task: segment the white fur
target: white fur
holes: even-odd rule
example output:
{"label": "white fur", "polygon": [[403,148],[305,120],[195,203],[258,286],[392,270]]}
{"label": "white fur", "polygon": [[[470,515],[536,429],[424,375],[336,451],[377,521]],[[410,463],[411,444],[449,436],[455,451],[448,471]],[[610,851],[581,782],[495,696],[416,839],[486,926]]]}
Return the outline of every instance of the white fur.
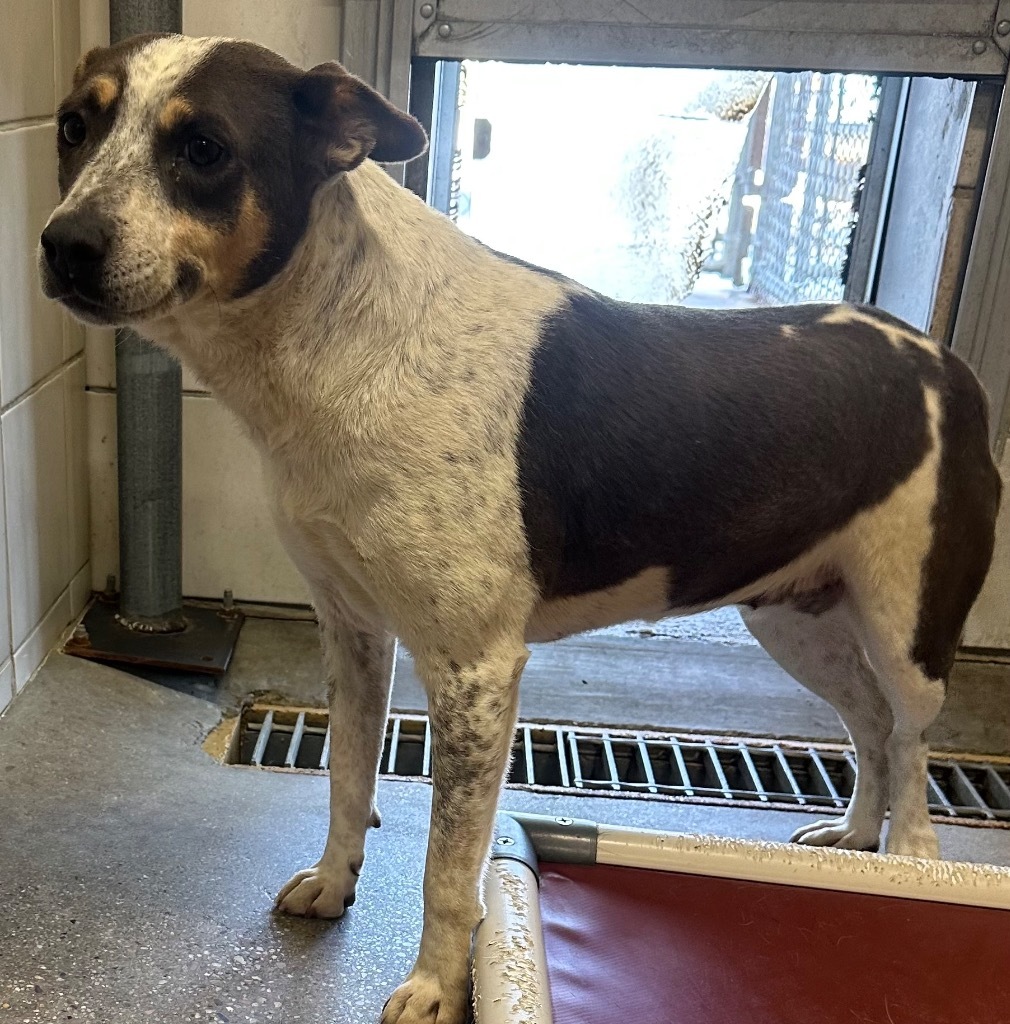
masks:
{"label": "white fur", "polygon": [[919,333],[882,320],[848,306],[836,306],[821,318],[821,323],[844,325],[858,324],[871,327],[881,332],[892,346],[899,349],[904,346],[913,345],[939,358],[938,346],[931,339]]}
{"label": "white fur", "polygon": [[865,654],[859,619],[849,602],[845,601],[817,617],[799,611],[787,604],[740,610],[743,620],[767,652],[798,681],[833,705],[845,724],[857,753],[857,776],[854,792],[846,812],[838,819],[814,822],[797,830],[791,839],[806,845],[833,846],[844,849],[870,849],[878,843],[887,807],[887,765],[883,748],[892,728],[892,715]]}

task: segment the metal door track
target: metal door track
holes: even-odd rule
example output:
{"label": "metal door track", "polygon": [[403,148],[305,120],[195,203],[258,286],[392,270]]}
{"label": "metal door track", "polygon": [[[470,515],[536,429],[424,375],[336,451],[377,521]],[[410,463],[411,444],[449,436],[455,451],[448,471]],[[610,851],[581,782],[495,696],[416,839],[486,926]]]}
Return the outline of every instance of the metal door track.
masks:
{"label": "metal door track", "polygon": [[[843,811],[850,800],[856,773],[852,750],[841,745],[740,737],[724,737],[594,728],[544,723],[520,723],[516,730],[508,786],[527,790],[790,810]],[[330,737],[327,710],[254,704],[244,709],[233,731],[225,763],[282,771],[322,773],[328,764]],[[957,755],[938,755],[929,762],[929,802],[932,815],[939,820],[1010,828],[1010,760],[985,760]],[[384,777],[430,779],[432,754],[431,731],[427,716],[395,713],[389,716],[380,767]]]}

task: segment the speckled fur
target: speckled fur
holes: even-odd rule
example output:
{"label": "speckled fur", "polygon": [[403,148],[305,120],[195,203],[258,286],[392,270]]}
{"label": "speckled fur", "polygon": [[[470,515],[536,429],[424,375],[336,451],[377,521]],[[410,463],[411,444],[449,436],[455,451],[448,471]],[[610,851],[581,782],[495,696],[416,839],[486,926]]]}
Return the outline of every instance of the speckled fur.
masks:
{"label": "speckled fur", "polygon": [[[230,290],[242,267],[216,268],[213,245],[199,252],[199,280],[182,296],[173,291],[181,262],[194,256],[176,244],[179,216],[151,184],[146,131],[167,108],[170,122],[189,113],[171,97],[189,68],[209,65],[232,44],[168,37],[145,43],[125,61],[119,127],[68,190],[59,215],[105,188],[115,209],[119,265],[110,295],[120,312],[106,322],[129,323],[182,358],[241,420],[261,455],[279,535],[309,585],[319,618],[332,707],[330,830],[322,859],[283,887],[277,904],[290,913],[338,917],[353,899],[368,824],[376,824],[375,777],[389,697],[395,636],[411,651],[428,693],[434,736],[434,789],[421,946],[414,969],[383,1011],[384,1024],[460,1024],[465,1019],[469,938],[481,914],[481,884],[497,794],[506,769],[528,643],[627,619],[701,610],[669,606],[677,566],[654,566],[597,591],[544,599],[533,569],[519,477],[519,442],[534,358],[546,324],[580,287],[495,254],[459,231],[367,161],[320,184],[304,234],[279,271],[249,293]],[[929,429],[920,463],[888,495],[774,570],[704,605],[742,604],[757,637],[798,679],[835,704],[853,734],[862,773],[852,808],[842,820],[801,830],[800,843],[864,847],[877,843],[887,803],[893,811],[887,850],[934,857],[937,845],[926,813],[924,731],[940,708],[944,686],[912,659],[925,584],[924,567],[934,542],[944,439],[943,402],[926,375],[919,410]],[[837,306],[821,322],[832,329],[877,330],[881,347],[915,349],[939,376],[945,356],[927,338],[868,312]],[[374,137],[341,138],[342,151],[359,153]],[[786,321],[774,328],[789,340],[804,329]],[[255,234],[243,259],[256,258]],[[342,70],[325,72],[346,87]]]}

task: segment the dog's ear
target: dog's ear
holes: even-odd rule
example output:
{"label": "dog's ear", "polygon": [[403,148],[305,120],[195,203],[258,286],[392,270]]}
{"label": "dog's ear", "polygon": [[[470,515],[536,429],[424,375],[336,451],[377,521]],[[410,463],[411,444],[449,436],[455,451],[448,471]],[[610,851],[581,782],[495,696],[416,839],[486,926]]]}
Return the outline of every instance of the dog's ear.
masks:
{"label": "dog's ear", "polygon": [[426,134],[418,121],[400,110],[360,79],[352,75],[337,63],[325,63],[315,67],[300,77],[294,88],[294,102],[304,128],[319,146],[327,174],[353,169],[368,156],[379,162],[407,161],[422,154],[427,146]]}

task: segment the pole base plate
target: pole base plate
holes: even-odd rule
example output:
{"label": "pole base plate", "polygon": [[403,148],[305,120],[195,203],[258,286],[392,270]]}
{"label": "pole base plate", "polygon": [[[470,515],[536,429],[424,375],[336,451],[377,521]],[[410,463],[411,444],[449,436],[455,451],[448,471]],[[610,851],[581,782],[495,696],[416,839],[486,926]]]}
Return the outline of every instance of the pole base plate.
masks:
{"label": "pole base plate", "polygon": [[133,630],[123,625],[117,618],[118,601],[100,598],[90,608],[72,637],[64,646],[65,654],[103,661],[124,663],[220,676],[227,672],[244,618],[240,611],[183,604],[183,613],[187,628],[173,633],[152,633]]}

